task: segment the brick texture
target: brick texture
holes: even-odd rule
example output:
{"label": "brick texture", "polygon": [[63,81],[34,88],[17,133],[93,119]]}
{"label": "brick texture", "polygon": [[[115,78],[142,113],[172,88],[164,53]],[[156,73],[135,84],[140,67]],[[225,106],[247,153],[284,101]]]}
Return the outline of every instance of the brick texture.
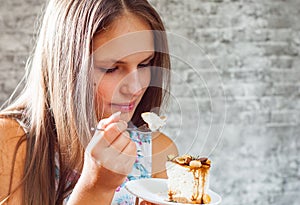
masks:
{"label": "brick texture", "polygon": [[[209,155],[213,162],[210,187],[222,196],[223,200],[222,204],[241,205],[262,205],[281,204],[298,205],[300,200],[300,93],[300,23],[300,0],[186,0],[150,0],[151,4],[159,11],[170,35],[170,51],[172,55],[173,70],[172,87],[169,106],[165,111],[168,116],[168,124],[163,130],[177,143],[180,153],[191,153],[199,155]],[[1,0],[0,15],[0,105],[8,97],[24,73],[23,68],[33,46],[37,24],[33,23],[41,13],[44,1],[38,0]]]}

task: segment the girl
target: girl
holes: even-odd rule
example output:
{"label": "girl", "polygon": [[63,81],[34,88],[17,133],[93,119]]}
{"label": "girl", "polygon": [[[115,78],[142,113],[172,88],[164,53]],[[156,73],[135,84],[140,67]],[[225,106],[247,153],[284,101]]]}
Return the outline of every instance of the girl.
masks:
{"label": "girl", "polygon": [[[173,142],[159,131],[153,134],[151,143],[133,142],[126,130],[127,126],[139,127],[144,123],[140,113],[153,110],[158,112],[169,88],[169,72],[162,72],[171,68],[167,49],[167,42],[162,22],[158,14],[146,0],[50,0],[44,17],[33,57],[27,67],[25,87],[16,99],[0,112],[0,204],[34,204],[38,205],[67,204],[133,204],[132,197],[123,192],[120,197],[123,182],[130,179],[126,176],[134,169],[140,144],[145,150],[152,151],[152,167],[145,167],[152,170],[152,177],[165,177],[164,164],[168,154],[177,154],[177,149]],[[96,132],[90,129],[96,127]]]}

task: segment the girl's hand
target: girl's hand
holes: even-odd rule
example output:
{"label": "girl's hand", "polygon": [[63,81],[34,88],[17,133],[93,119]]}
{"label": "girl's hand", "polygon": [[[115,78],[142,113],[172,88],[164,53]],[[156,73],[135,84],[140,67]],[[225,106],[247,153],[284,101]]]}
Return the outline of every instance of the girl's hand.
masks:
{"label": "girl's hand", "polygon": [[88,175],[92,174],[96,174],[98,179],[102,186],[108,189],[115,189],[124,181],[126,176],[131,172],[133,165],[136,159],[136,147],[135,143],[131,140],[129,134],[126,130],[128,124],[124,121],[120,120],[120,111],[107,118],[100,121],[97,128],[102,130],[96,130],[96,131],[92,139],[88,145],[86,151],[85,162],[87,169],[82,171],[88,171]]}

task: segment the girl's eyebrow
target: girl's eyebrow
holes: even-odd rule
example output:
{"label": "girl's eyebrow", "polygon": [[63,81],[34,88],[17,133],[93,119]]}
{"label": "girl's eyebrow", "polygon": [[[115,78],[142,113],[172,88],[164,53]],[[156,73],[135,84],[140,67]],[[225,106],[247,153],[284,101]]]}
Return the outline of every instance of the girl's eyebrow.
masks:
{"label": "girl's eyebrow", "polygon": [[[102,62],[102,60],[98,62],[104,63],[115,64],[126,64],[126,62],[119,60],[109,59],[111,60],[104,60]],[[151,55],[147,57],[143,60],[140,62],[142,63],[147,61],[153,58],[154,57],[154,53],[151,54]]]}

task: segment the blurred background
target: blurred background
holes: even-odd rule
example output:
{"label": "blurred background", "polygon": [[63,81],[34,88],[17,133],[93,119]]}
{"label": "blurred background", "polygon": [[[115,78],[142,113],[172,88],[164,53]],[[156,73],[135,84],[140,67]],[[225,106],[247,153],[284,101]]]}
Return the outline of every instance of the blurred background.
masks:
{"label": "blurred background", "polygon": [[[212,165],[210,187],[222,196],[223,200],[222,204],[239,205],[260,205],[281,204],[298,205],[300,200],[300,66],[300,0],[150,0],[161,16],[170,35],[170,50],[173,67],[172,87],[168,109],[163,110],[168,117],[167,126],[162,130],[175,141],[181,154],[190,153],[197,155],[208,155],[212,161]],[[23,75],[25,63],[33,48],[37,27],[36,22],[44,7],[44,0],[0,0],[0,106],[7,99]]]}

